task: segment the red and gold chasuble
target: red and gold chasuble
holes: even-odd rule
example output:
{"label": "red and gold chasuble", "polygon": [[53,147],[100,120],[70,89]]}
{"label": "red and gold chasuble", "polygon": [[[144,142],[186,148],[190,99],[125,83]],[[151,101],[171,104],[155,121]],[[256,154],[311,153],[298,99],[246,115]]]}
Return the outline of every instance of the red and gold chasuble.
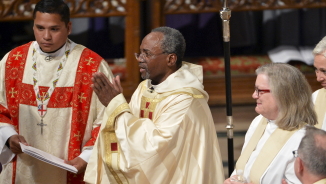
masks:
{"label": "red and gold chasuble", "polygon": [[[55,88],[48,105],[48,108],[65,108],[69,107],[72,108],[71,131],[69,140],[68,155],[68,160],[71,160],[80,155],[81,151],[82,139],[83,139],[87,123],[92,95],[91,82],[91,75],[98,70],[102,58],[97,54],[85,47],[81,55],[77,70],[75,82],[73,87],[57,87]],[[31,42],[14,49],[9,54],[6,64],[5,82],[6,90],[6,96],[8,107],[8,109],[0,105],[0,121],[6,123],[13,125],[19,134],[19,105],[23,104],[31,106],[37,106],[33,85],[22,83],[26,60],[29,48],[32,42]],[[67,183],[83,183],[83,174],[74,174],[67,171]],[[99,127],[92,131],[92,136],[85,146],[93,146],[99,131]],[[13,161],[13,176],[12,181],[15,182],[16,170],[16,156]],[[40,86],[40,94],[45,94],[49,87],[44,87]]]}

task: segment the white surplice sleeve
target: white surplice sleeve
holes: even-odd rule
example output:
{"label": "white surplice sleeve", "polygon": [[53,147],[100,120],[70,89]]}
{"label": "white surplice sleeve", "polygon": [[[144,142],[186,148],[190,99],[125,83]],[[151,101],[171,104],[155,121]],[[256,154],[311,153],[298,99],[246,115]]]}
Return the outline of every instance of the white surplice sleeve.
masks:
{"label": "white surplice sleeve", "polygon": [[0,162],[2,165],[6,165],[8,163],[14,158],[15,154],[5,145],[8,138],[12,136],[12,135],[16,135],[17,133],[12,127],[8,126],[4,126],[0,127]]}

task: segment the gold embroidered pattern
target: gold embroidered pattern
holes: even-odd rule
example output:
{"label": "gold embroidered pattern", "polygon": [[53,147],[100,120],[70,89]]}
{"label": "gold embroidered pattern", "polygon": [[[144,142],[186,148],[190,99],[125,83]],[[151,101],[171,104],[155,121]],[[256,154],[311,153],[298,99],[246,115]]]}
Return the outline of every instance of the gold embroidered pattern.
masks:
{"label": "gold embroidered pattern", "polygon": [[[102,132],[105,144],[104,146],[105,153],[107,153],[105,156],[104,161],[106,164],[111,173],[115,179],[117,183],[121,184],[124,183],[129,183],[127,179],[123,174],[119,168],[120,156],[120,150],[117,138],[115,132],[115,120],[116,116],[120,114],[120,113],[129,109],[129,105],[127,103],[123,103],[125,104],[122,104],[117,108],[115,110],[109,117],[105,127]],[[115,159],[116,157],[116,162],[112,159]]]}
{"label": "gold embroidered pattern", "polygon": [[13,60],[19,60],[19,57],[22,57],[22,53],[21,55],[19,50],[17,53],[12,56],[16,58]]}
{"label": "gold embroidered pattern", "polygon": [[81,95],[78,95],[79,102],[82,103],[84,99],[85,101],[86,99],[86,97],[84,97],[84,93],[81,93]]}
{"label": "gold embroidered pattern", "polygon": [[11,98],[15,98],[15,96],[13,96],[19,92],[17,91],[15,91],[15,87],[12,87],[10,92],[9,93],[11,94]]}
{"label": "gold embroidered pattern", "polygon": [[192,93],[188,92],[180,91],[182,92],[176,92],[169,95],[183,94],[187,95],[192,96],[192,97],[197,99],[204,98],[204,96],[202,95],[196,95]]}
{"label": "gold embroidered pattern", "polygon": [[91,60],[94,59],[90,57],[87,61],[87,58],[85,61],[88,63],[85,65],[90,65],[94,63],[95,62]]}
{"label": "gold embroidered pattern", "polygon": [[140,113],[140,117],[143,118],[148,118],[152,120],[153,116],[153,112],[154,112],[156,107],[158,103],[159,102],[166,98],[166,97],[158,99],[152,99],[142,96],[141,102]]}
{"label": "gold embroidered pattern", "polygon": [[17,79],[19,74],[19,69],[14,67],[15,68],[10,68],[12,69],[8,68],[7,69],[11,71],[9,73],[8,71],[9,78],[12,79]]}
{"label": "gold embroidered pattern", "polygon": [[172,95],[177,95],[179,94],[184,95],[188,95],[194,98],[204,98],[204,96],[200,94],[194,94],[197,93],[201,93],[195,89],[191,88],[183,88],[182,91],[181,91],[159,94],[154,91],[155,92],[145,92],[141,99],[140,115],[138,115],[142,118],[148,118],[152,120],[153,118],[153,114],[158,103],[165,99],[166,98]]}

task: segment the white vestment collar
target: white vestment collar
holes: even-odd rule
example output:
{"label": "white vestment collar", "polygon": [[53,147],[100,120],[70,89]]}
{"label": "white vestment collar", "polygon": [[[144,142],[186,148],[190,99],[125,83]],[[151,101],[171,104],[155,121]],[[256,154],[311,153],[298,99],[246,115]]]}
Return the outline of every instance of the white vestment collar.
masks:
{"label": "white vestment collar", "polygon": [[151,84],[151,80],[147,79],[147,87],[150,88],[154,88],[154,90],[158,93],[163,93],[172,91],[177,90],[181,88],[194,88],[198,90],[204,95],[206,100],[208,100],[208,95],[206,91],[204,90],[203,81],[203,73],[202,66],[186,62],[183,62],[182,67],[175,72],[168,76],[166,80],[157,85],[153,85]]}
{"label": "white vestment collar", "polygon": [[[65,46],[67,43],[67,42],[58,50],[56,52],[50,53],[43,52],[40,47],[38,43],[36,42],[38,41],[34,41],[33,44],[33,46],[38,53],[46,57],[49,56],[53,58],[62,56],[63,55],[64,55],[65,50]],[[66,41],[70,41],[70,49],[67,49],[71,51],[77,44],[72,41],[69,39]]]}

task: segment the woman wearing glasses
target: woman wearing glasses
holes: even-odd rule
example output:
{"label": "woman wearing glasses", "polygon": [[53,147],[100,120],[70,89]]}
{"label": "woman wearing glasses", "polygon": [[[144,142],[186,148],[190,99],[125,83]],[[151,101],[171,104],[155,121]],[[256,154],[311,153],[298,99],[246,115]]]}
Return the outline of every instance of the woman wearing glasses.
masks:
{"label": "woman wearing glasses", "polygon": [[321,84],[322,88],[315,91],[312,96],[314,104],[315,104],[315,109],[317,114],[318,120],[318,124],[314,127],[320,128],[324,130],[326,130],[326,112],[325,114],[326,106],[326,55],[326,37],[324,37],[316,46],[313,51],[314,59],[314,64],[316,76],[316,80]]}
{"label": "woman wearing glasses", "polygon": [[305,133],[305,125],[315,125],[317,121],[311,98],[311,89],[303,74],[296,68],[287,64],[273,63],[259,67],[256,71],[257,75],[254,92],[252,96],[256,101],[257,105],[254,110],[259,114],[252,122],[246,134],[243,148],[240,156],[236,164],[236,171],[232,173],[233,176],[225,181],[224,184],[235,183],[234,181],[241,178],[236,175],[238,170],[248,182],[256,184],[260,183],[267,184],[281,184],[283,177],[289,183],[301,184],[294,172],[294,159],[292,151],[297,149],[301,140]]}

